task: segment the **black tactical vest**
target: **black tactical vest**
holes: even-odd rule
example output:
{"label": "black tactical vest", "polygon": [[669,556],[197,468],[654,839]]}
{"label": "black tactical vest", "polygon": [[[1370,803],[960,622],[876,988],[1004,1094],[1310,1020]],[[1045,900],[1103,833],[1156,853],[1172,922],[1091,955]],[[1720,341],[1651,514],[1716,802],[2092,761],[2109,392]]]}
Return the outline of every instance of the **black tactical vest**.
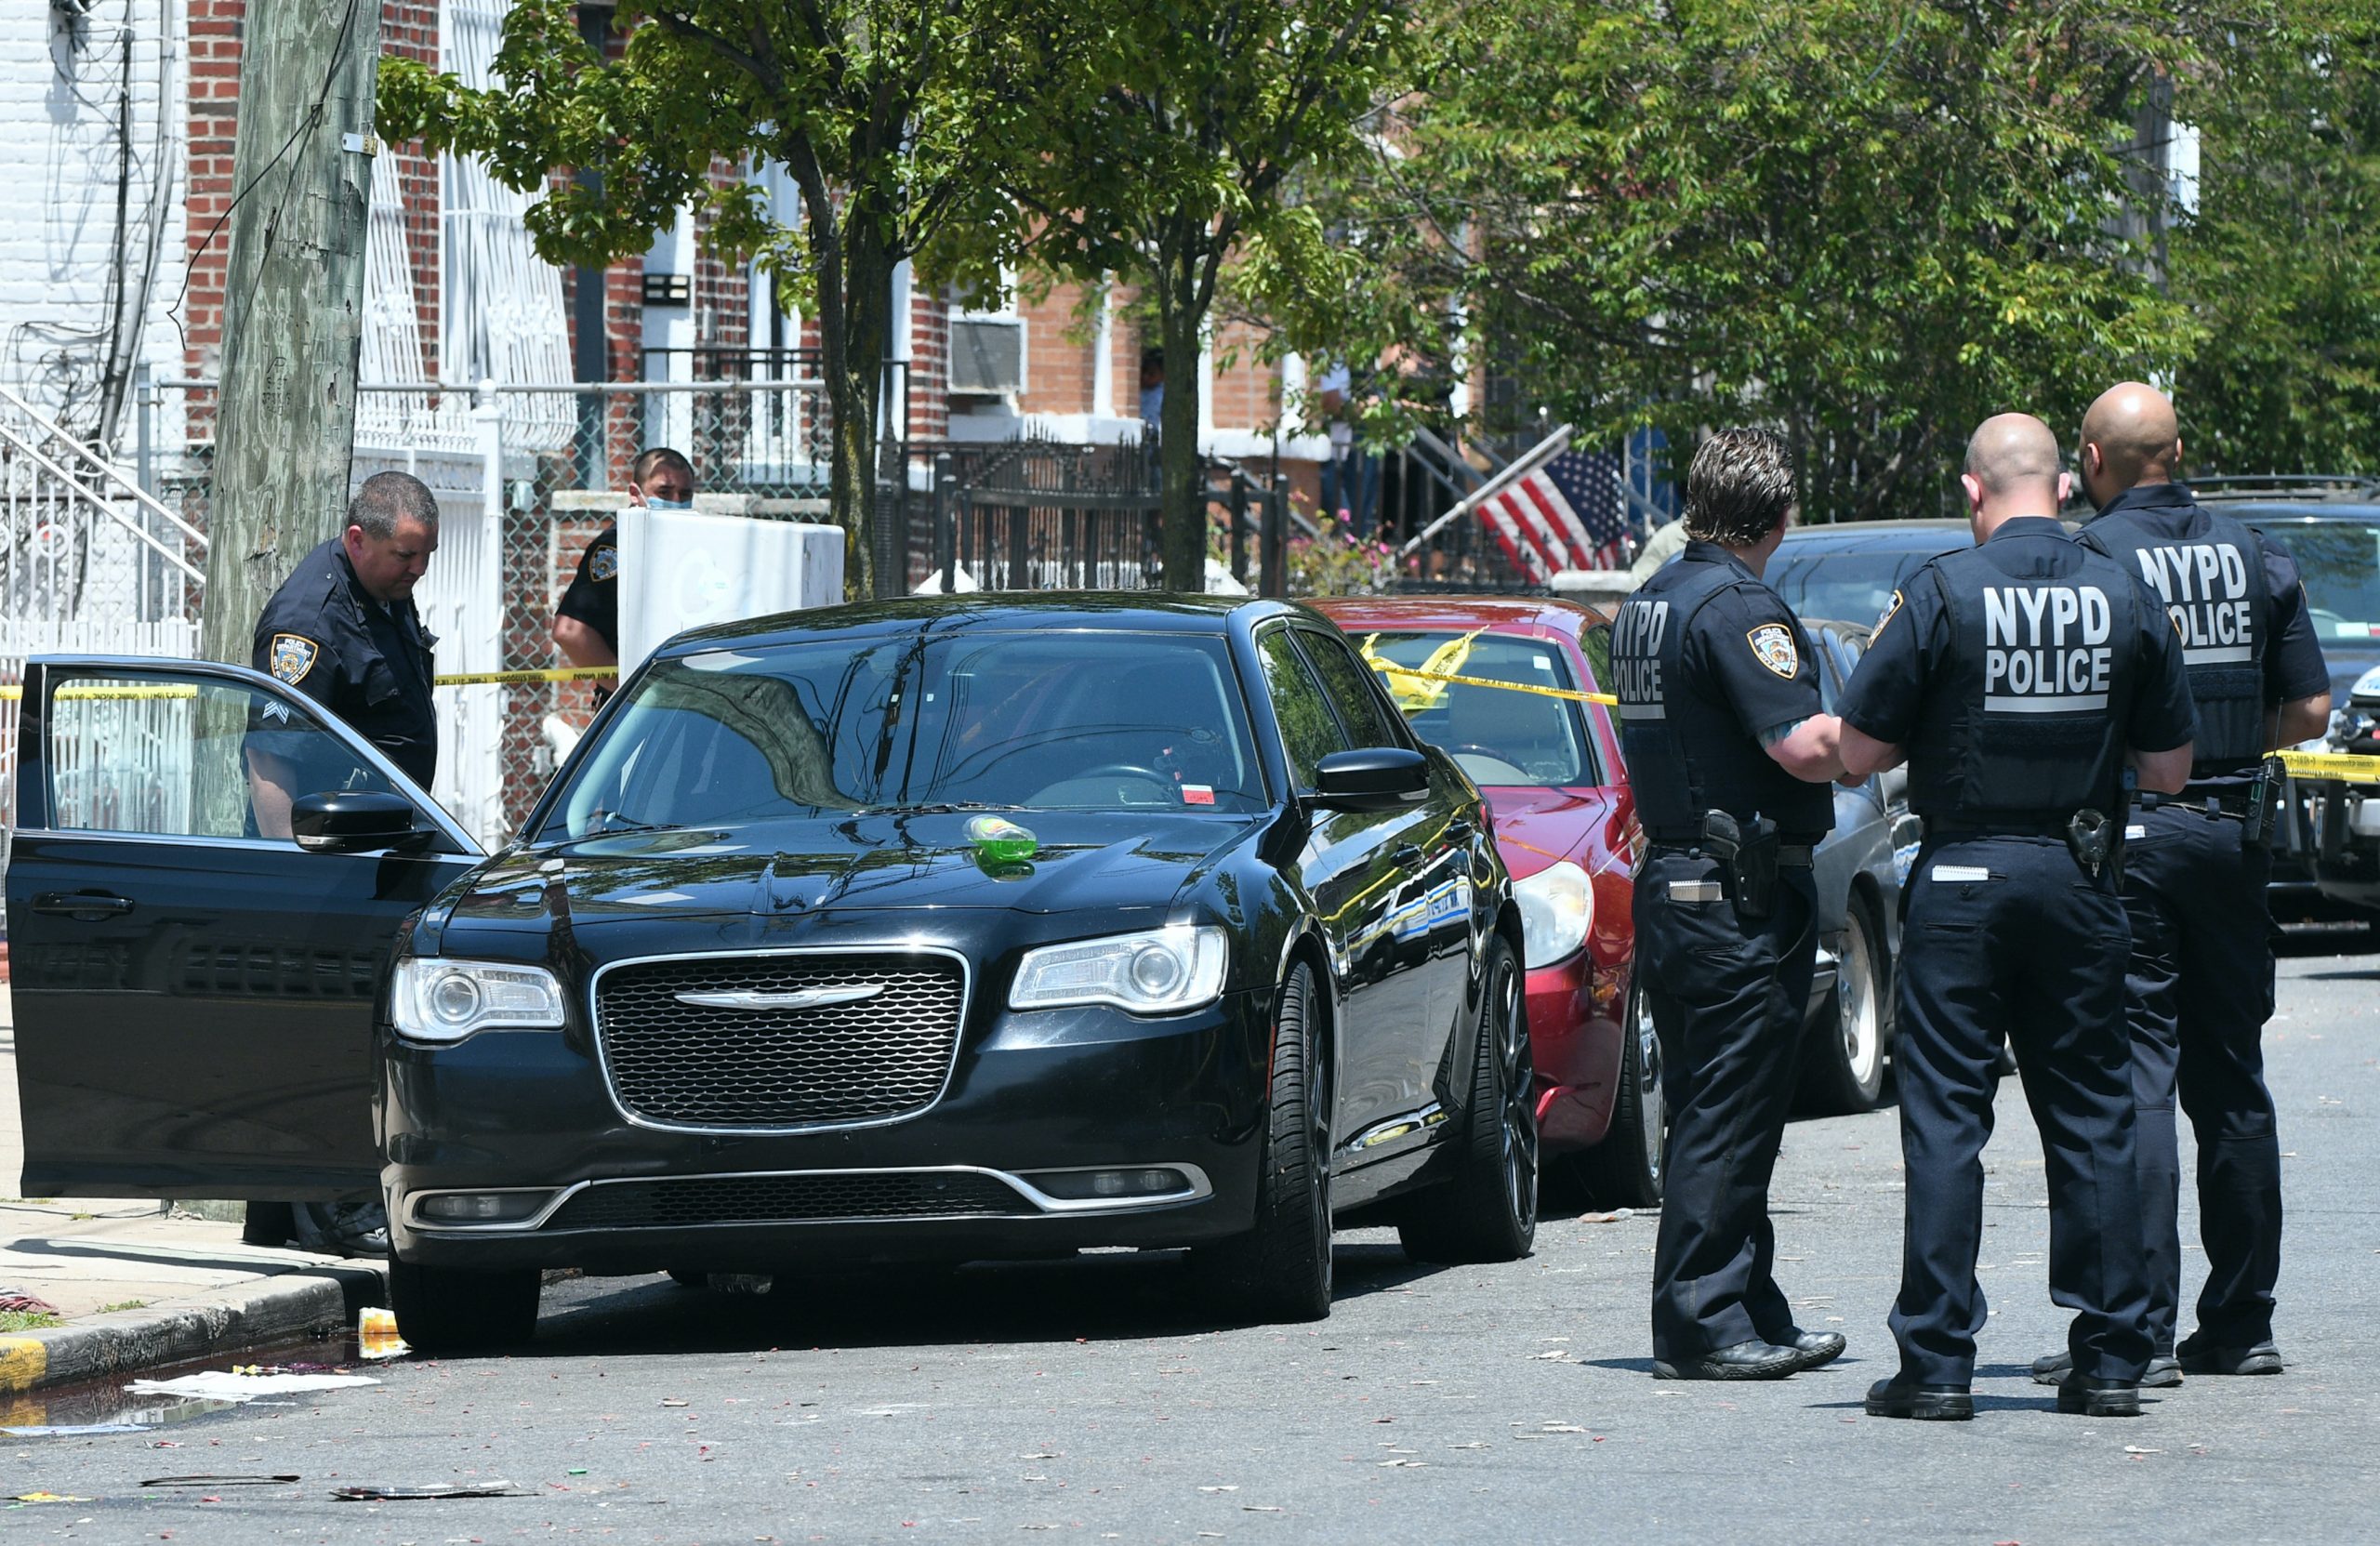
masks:
{"label": "black tactical vest", "polygon": [[1911,808],[1946,828],[2029,831],[2056,826],[2082,807],[2112,813],[2121,789],[2125,746],[2123,726],[2135,693],[2141,601],[2128,572],[2063,535],[2017,532],[1936,559],[1910,582],[1937,585],[1952,632],[1949,679],[1928,693],[1911,743]]}
{"label": "black tactical vest", "polygon": [[[1828,785],[1805,783],[1786,773],[1745,730],[1718,682],[1689,680],[1686,644],[1704,608],[1737,587],[1759,584],[1732,563],[1680,562],[1666,565],[1621,605],[1612,628],[1611,661],[1622,752],[1641,823],[1659,841],[1697,831],[1706,811],[1724,810],[1743,821],[1765,814],[1784,833],[1799,839],[1821,835],[1832,826],[1832,799]],[[1720,644],[1743,647],[1740,633]]]}
{"label": "black tactical vest", "polygon": [[2238,772],[2262,759],[2266,709],[2263,662],[2268,641],[2271,604],[2258,540],[2245,526],[2228,516],[2192,508],[2194,535],[2167,537],[2149,524],[2147,509],[2125,508],[2093,522],[2079,540],[2140,575],[2164,601],[2184,644],[2185,664],[2199,719],[2193,777]]}

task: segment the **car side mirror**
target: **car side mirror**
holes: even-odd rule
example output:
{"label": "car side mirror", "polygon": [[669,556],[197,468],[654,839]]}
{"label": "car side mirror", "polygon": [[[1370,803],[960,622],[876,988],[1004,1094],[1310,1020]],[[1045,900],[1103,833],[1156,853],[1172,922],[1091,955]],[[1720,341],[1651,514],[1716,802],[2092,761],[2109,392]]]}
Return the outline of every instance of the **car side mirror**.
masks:
{"label": "car side mirror", "polygon": [[1429,786],[1428,763],[1422,753],[1403,747],[1375,747],[1329,754],[1317,762],[1315,804],[1327,809],[1360,812],[1388,811],[1417,802],[1426,795]]}
{"label": "car side mirror", "polygon": [[318,792],[295,799],[290,809],[292,834],[299,847],[313,852],[348,852],[392,847],[405,843],[415,833],[415,809],[411,801],[391,792]]}

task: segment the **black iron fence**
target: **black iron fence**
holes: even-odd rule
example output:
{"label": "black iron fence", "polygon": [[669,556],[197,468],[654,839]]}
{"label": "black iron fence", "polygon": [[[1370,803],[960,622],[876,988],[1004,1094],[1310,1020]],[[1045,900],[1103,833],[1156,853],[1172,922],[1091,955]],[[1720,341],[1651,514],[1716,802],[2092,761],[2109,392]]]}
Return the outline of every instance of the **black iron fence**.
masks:
{"label": "black iron fence", "polygon": [[[879,595],[919,589],[1155,589],[1163,585],[1161,496],[1155,444],[1078,445],[1025,440],[994,443],[952,443],[914,444],[888,454],[879,487],[876,562]],[[1250,593],[1287,594],[1289,534],[1302,522],[1290,508],[1287,477],[1265,478],[1233,463],[1210,460],[1202,468],[1210,540],[1210,588],[1220,588],[1221,574]]]}

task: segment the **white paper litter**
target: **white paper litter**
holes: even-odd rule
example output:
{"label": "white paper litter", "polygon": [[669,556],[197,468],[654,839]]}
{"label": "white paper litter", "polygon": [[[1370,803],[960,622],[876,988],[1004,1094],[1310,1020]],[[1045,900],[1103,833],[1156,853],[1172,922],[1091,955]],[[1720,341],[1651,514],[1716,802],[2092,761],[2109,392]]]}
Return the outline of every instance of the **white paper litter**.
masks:
{"label": "white paper litter", "polygon": [[245,1402],[262,1397],[298,1393],[373,1385],[380,1381],[361,1375],[299,1374],[245,1375],[223,1371],[210,1371],[165,1380],[134,1380],[124,1388],[132,1393],[173,1394],[195,1398]]}

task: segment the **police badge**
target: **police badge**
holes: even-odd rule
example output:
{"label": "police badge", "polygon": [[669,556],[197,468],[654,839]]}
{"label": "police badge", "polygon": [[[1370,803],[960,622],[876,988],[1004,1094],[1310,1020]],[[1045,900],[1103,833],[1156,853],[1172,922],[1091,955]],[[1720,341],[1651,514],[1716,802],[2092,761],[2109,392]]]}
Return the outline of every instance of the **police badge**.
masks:
{"label": "police badge", "polygon": [[600,582],[613,579],[617,573],[619,560],[616,547],[609,542],[596,546],[591,551],[588,560],[588,572],[590,579]]}
{"label": "police badge", "polygon": [[1779,677],[1790,681],[1796,676],[1798,669],[1798,652],[1792,630],[1784,625],[1769,623],[1749,630],[1747,637],[1752,652],[1761,664]]}
{"label": "police badge", "polygon": [[295,686],[301,682],[317,660],[321,647],[315,642],[301,636],[288,633],[277,633],[271,641],[268,654],[268,667],[270,674],[288,685]]}

